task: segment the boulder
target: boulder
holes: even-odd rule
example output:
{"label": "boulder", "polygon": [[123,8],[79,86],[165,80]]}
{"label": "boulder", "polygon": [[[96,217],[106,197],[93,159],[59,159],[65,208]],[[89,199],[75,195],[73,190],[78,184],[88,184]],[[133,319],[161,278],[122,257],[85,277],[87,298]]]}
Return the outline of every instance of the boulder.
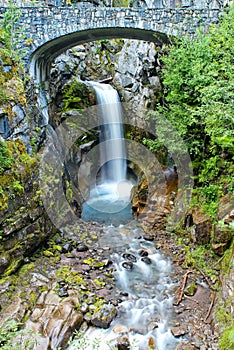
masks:
{"label": "boulder", "polygon": [[91,319],[91,323],[95,326],[97,327],[106,329],[109,328],[110,324],[115,317],[117,313],[117,311],[115,307],[111,304],[105,304],[97,311],[95,310],[93,315]]}
{"label": "boulder", "polygon": [[189,218],[189,223],[185,223],[187,230],[192,223],[194,225],[190,228],[191,238],[194,242],[201,245],[209,243],[211,238],[212,226],[211,219],[208,217],[202,212],[201,212],[199,208],[195,208],[192,212],[192,214],[188,214],[186,218]]}
{"label": "boulder", "polygon": [[[76,309],[79,302],[78,298],[75,296],[62,299],[52,291],[44,294],[43,298],[39,298],[36,306],[25,326],[26,330],[34,331],[35,336],[35,340],[38,350],[43,350],[59,348],[66,348],[69,339],[74,331],[74,330],[79,329],[83,319],[82,313]],[[23,341],[27,341],[26,337]]]}
{"label": "boulder", "polygon": [[221,198],[219,205],[217,217],[217,223],[215,226],[213,239],[212,243],[212,247],[216,254],[220,255],[224,254],[225,250],[229,247],[232,241],[234,234],[234,197],[230,195],[226,195],[225,197]]}

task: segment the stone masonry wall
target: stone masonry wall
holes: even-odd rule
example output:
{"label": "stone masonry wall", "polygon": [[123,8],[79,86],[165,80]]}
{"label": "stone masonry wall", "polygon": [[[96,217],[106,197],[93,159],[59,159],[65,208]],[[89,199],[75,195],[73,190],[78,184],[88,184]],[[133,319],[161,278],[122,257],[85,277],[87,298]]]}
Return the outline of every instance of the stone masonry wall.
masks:
{"label": "stone masonry wall", "polygon": [[[178,35],[179,31],[192,35],[199,26],[209,26],[213,23],[217,23],[222,9],[216,7],[214,8],[188,8],[190,7],[178,8],[113,8],[107,7],[103,8],[97,7],[88,8],[68,7],[22,7],[21,10],[20,26],[24,27],[27,38],[32,39],[32,43],[28,47],[31,54],[42,45],[52,40],[68,34],[92,29],[103,28],[132,28],[158,32],[168,35]],[[7,9],[1,6],[0,13],[4,12]],[[87,41],[91,41],[89,36],[87,34]]]}

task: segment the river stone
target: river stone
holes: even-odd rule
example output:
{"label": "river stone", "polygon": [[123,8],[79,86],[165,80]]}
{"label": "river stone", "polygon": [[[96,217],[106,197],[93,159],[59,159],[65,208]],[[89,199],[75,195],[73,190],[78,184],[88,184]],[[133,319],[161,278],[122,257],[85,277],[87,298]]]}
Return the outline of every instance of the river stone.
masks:
{"label": "river stone", "polygon": [[71,252],[72,250],[72,245],[70,243],[66,243],[62,248],[62,252],[65,253]]}
{"label": "river stone", "polygon": [[61,287],[63,288],[59,288],[58,291],[58,295],[61,297],[67,297],[69,295],[67,289],[68,288]]}
{"label": "river stone", "polygon": [[92,324],[97,327],[106,329],[109,328],[110,324],[115,317],[117,313],[117,311],[115,307],[111,304],[104,304],[99,311],[92,316],[91,321]]}
{"label": "river stone", "polygon": [[198,347],[187,343],[188,342],[184,343],[180,342],[177,346],[175,350],[193,350],[198,349]]}
{"label": "river stone", "polygon": [[121,334],[126,333],[128,332],[128,328],[126,326],[122,325],[116,325],[113,329],[113,331],[117,334]]}
{"label": "river stone", "polygon": [[133,268],[133,263],[129,261],[125,262],[123,262],[122,265],[125,269],[130,270],[134,269]]}
{"label": "river stone", "polygon": [[83,252],[88,251],[89,248],[85,245],[79,244],[78,244],[76,248],[77,252]]}
{"label": "river stone", "polygon": [[132,262],[136,262],[137,260],[137,258],[132,254],[128,253],[124,253],[123,256],[123,258],[128,260]]}
{"label": "river stone", "polygon": [[152,262],[150,258],[148,257],[142,257],[141,260],[142,261],[147,264],[151,264]]}
{"label": "river stone", "polygon": [[141,257],[144,257],[148,256],[148,252],[147,251],[142,249],[143,250],[141,250],[138,252]]}
{"label": "river stone", "polygon": [[150,235],[144,235],[143,238],[147,241],[153,241],[154,239],[154,237]]}
{"label": "river stone", "polygon": [[118,350],[130,350],[130,342],[127,335],[123,335],[125,336],[121,336],[118,340],[117,347]]}
{"label": "river stone", "polygon": [[188,330],[186,326],[179,326],[177,327],[172,327],[171,329],[171,333],[172,333],[174,337],[179,337],[184,335],[188,333]]}

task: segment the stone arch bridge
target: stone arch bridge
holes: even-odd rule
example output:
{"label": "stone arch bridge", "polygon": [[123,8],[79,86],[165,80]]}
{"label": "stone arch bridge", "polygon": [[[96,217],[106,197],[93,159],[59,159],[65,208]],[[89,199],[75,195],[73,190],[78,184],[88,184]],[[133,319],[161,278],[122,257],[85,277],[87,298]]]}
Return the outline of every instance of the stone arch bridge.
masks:
{"label": "stone arch bridge", "polygon": [[[90,7],[82,6],[78,7],[36,6],[20,7],[21,15],[18,25],[25,29],[26,38],[23,45],[27,44],[27,49],[28,53],[26,63],[32,74],[39,81],[45,81],[47,77],[50,65],[54,58],[66,50],[76,45],[102,39],[120,38],[137,39],[148,41],[152,41],[160,45],[164,42],[170,42],[170,36],[180,35],[184,33],[189,35],[193,35],[198,27],[203,27],[206,29],[213,23],[217,23],[222,10],[222,6],[213,6],[201,8],[184,7],[176,8],[142,8]],[[0,13],[6,12],[7,7],[0,7]]]}

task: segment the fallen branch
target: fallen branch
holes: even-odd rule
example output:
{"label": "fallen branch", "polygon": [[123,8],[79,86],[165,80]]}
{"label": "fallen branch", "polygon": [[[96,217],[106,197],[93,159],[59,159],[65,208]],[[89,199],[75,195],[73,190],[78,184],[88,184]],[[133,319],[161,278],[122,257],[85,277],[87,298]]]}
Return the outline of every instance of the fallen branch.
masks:
{"label": "fallen branch", "polygon": [[184,290],[186,285],[187,279],[189,274],[193,272],[194,271],[190,270],[189,271],[188,270],[184,276],[183,275],[183,280],[180,286],[176,291],[174,294],[179,294],[177,300],[174,304],[176,306],[178,306],[180,303],[182,299],[184,294]]}
{"label": "fallen branch", "polygon": [[212,289],[211,293],[211,297],[212,299],[208,310],[207,314],[205,318],[205,323],[209,317],[214,304],[215,298],[215,293]]}

